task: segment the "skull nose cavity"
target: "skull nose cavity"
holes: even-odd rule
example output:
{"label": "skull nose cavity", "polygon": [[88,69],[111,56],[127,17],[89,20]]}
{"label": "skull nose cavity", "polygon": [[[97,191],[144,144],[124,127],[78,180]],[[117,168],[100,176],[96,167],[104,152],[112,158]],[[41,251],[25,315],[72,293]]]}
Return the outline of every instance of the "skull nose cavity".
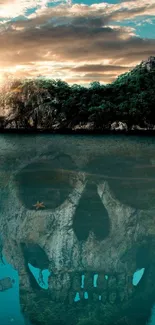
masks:
{"label": "skull nose cavity", "polygon": [[109,235],[110,229],[110,221],[107,210],[105,208],[97,192],[97,188],[95,183],[93,182],[89,182],[86,186],[85,190],[81,198],[78,206],[75,213],[73,221],[73,229],[79,241],[83,241],[88,239],[90,232],[93,232],[97,240],[103,240]]}

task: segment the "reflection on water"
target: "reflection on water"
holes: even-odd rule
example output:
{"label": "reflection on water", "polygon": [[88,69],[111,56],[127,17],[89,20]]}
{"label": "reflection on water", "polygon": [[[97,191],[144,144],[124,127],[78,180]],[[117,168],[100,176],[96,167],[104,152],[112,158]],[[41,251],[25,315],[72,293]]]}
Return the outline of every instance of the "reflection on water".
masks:
{"label": "reflection on water", "polygon": [[[0,324],[7,325],[13,323],[17,325],[29,324],[35,325],[104,325],[138,325],[154,324],[155,282],[155,175],[154,155],[155,138],[145,138],[118,136],[90,136],[16,135],[0,135],[0,156],[0,232],[1,236],[0,247],[1,258],[0,277]],[[3,263],[2,254],[6,259],[9,264]]]}

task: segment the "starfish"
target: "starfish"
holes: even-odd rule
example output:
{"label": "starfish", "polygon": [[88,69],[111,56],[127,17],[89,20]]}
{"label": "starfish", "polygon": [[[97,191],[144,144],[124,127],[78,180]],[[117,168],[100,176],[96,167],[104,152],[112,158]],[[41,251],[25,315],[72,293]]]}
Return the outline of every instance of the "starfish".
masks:
{"label": "starfish", "polygon": [[34,205],[33,206],[37,208],[35,209],[44,208],[45,207],[43,203],[43,202],[36,201],[38,202]]}

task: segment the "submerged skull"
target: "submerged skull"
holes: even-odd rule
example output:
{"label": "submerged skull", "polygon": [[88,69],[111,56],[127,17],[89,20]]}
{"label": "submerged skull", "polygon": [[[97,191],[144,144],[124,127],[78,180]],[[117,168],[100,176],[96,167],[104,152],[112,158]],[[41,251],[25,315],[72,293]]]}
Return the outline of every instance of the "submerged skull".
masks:
{"label": "submerged skull", "polygon": [[[71,140],[70,146],[62,143],[60,138],[59,147],[49,145],[44,149],[38,149],[32,154],[30,149],[13,162],[8,183],[2,192],[1,230],[4,245],[3,250],[8,261],[19,271],[20,279],[20,288],[25,290],[30,299],[26,299],[26,292],[23,296],[21,291],[21,298],[32,306],[34,298],[39,295],[38,303],[37,320],[42,307],[39,302],[41,298],[39,289],[28,267],[28,262],[41,270],[49,268],[50,273],[48,295],[44,294],[42,303],[46,302],[54,310],[53,301],[61,306],[60,315],[54,316],[61,320],[60,324],[75,324],[83,316],[87,317],[91,314],[92,319],[98,317],[104,320],[104,324],[136,324],[137,320],[144,324],[154,297],[155,291],[153,283],[152,274],[155,268],[149,261],[154,259],[154,240],[155,228],[154,224],[155,212],[154,194],[151,169],[147,167],[141,168],[146,163],[144,158],[139,155],[135,157],[123,156],[118,158],[113,148],[110,152],[105,153],[104,145],[94,154],[93,148],[86,149],[80,141],[81,148],[76,154]],[[132,284],[133,272],[142,267],[146,268],[143,280],[137,289]],[[88,293],[87,307],[80,312],[74,301],[74,296],[78,292],[81,299],[80,303],[84,302],[84,292]],[[145,305],[142,315],[138,312],[132,316],[134,303],[139,302],[145,304],[149,299],[149,306]],[[70,312],[66,310],[66,321],[62,315],[68,304],[72,305],[75,319],[69,318]],[[44,202],[45,209],[35,210],[34,205],[38,200]],[[49,312],[46,308],[44,315],[44,324],[48,324]],[[94,274],[98,274],[97,288],[94,288],[93,280]],[[85,275],[84,288],[81,284],[82,275]],[[103,314],[97,316],[98,310]]]}

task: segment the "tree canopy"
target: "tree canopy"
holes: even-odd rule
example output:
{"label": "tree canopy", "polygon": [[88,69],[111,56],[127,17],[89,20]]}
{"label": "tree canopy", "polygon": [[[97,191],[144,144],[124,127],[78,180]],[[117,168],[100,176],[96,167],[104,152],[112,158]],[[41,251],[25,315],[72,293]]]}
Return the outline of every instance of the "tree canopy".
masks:
{"label": "tree canopy", "polygon": [[18,116],[24,117],[25,123],[34,111],[36,112],[36,126],[38,121],[50,127],[51,123],[59,122],[64,123],[64,126],[75,125],[80,122],[84,123],[92,120],[97,128],[104,128],[115,121],[121,121],[127,123],[129,129],[133,124],[137,124],[142,127],[146,125],[155,125],[155,69],[148,71],[146,66],[139,65],[130,72],[120,75],[113,83],[106,85],[102,85],[97,81],[92,82],[88,88],[75,84],[71,86],[59,79],[56,80],[44,78],[29,79],[21,80],[11,79],[0,92],[1,113],[8,107],[12,107],[16,111]]}

